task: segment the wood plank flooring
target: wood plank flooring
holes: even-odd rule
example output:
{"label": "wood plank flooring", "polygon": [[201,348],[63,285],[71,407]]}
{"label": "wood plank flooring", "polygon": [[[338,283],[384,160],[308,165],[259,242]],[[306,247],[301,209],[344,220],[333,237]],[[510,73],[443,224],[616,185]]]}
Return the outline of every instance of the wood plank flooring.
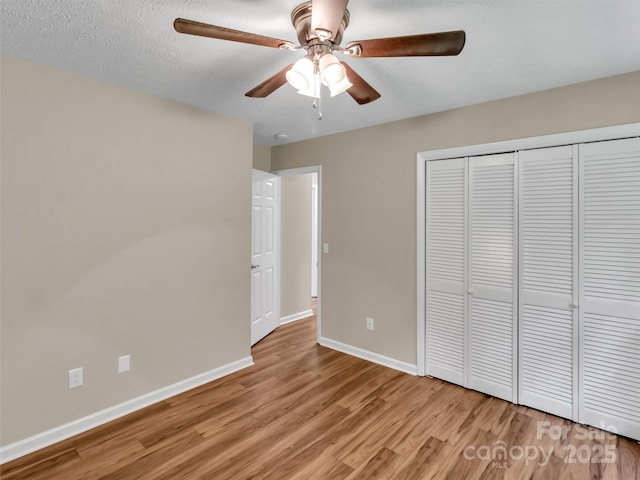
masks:
{"label": "wood plank flooring", "polygon": [[314,317],[280,327],[253,348],[254,366],[172,398],[55,445],[3,465],[0,469],[1,480],[30,479],[62,480],[289,479],[381,479],[388,480],[437,479],[599,479],[640,480],[640,446],[634,441],[576,425],[569,421],[430,378],[414,377],[316,345]]}

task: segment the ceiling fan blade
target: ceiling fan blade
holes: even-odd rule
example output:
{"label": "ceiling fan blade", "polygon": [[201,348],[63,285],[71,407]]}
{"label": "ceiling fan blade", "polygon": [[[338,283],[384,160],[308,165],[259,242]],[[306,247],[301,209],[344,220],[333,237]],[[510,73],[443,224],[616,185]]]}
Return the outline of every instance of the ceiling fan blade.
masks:
{"label": "ceiling fan blade", "polygon": [[347,76],[352,85],[347,91],[356,102],[361,105],[369,103],[381,97],[381,95],[369,84],[361,77],[345,62],[341,62],[346,70]]}
{"label": "ceiling fan blade", "polygon": [[263,36],[246,32],[208,24],[181,18],[177,18],[174,22],[174,28],[177,32],[187,34],[212,38],[276,48],[281,48],[284,46],[295,49],[295,45],[291,42],[270,37]]}
{"label": "ceiling fan blade", "polygon": [[329,40],[334,39],[339,30],[340,26],[348,1],[349,0],[312,0],[312,4],[311,11],[312,15],[311,30],[312,33],[318,30],[324,30],[330,32]]}
{"label": "ceiling fan blade", "polygon": [[360,57],[391,57],[414,56],[451,56],[458,55],[463,49],[466,37],[464,30],[454,31],[375,39],[350,42],[345,48],[351,51],[350,55]]}
{"label": "ceiling fan blade", "polygon": [[245,96],[255,98],[263,98],[268,96],[287,82],[286,77],[286,73],[294,64],[290,64],[274,75],[244,94]]}

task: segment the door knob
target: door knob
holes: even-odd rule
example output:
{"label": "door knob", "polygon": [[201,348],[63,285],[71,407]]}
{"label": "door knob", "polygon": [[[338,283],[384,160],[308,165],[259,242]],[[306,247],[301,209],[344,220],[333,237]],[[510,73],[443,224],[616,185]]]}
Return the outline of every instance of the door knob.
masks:
{"label": "door knob", "polygon": [[469,295],[473,295],[474,291],[474,290],[470,288],[470,289],[467,290],[467,294]]}
{"label": "door knob", "polygon": [[259,268],[260,266],[259,264],[257,265],[252,264],[251,266],[251,270],[253,270]]}

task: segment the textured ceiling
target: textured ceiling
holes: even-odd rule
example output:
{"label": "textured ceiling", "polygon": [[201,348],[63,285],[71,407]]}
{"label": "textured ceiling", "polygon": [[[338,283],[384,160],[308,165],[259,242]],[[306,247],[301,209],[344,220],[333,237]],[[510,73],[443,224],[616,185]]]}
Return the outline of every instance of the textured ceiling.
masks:
{"label": "textured ceiling", "polygon": [[[348,94],[322,98],[323,120],[318,120],[310,100],[286,84],[266,99],[246,98],[244,93],[301,56],[300,53],[179,34],[171,26],[176,16],[293,41],[297,41],[289,17],[298,0],[143,0],[1,0],[1,44],[2,52],[254,122],[254,142],[269,145],[295,141],[579,82],[640,70],[640,0],[350,0],[351,21],[342,45],[354,40],[463,29],[468,37],[464,50],[458,57],[348,59],[349,64],[383,95],[379,100],[360,107]],[[278,133],[289,135],[287,140],[275,139]]]}

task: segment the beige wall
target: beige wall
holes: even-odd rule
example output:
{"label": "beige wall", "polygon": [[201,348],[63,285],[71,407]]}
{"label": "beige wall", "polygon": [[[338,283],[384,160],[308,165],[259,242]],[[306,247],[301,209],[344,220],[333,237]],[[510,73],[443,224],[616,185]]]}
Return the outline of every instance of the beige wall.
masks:
{"label": "beige wall", "polygon": [[[640,72],[628,74],[391,123],[272,148],[272,166],[273,170],[322,164],[322,241],[330,243],[330,253],[322,258],[322,336],[412,364],[416,363],[416,152],[629,123],[640,122]],[[365,316],[375,317],[375,332],[366,332]]]}
{"label": "beige wall", "polygon": [[271,147],[263,145],[253,144],[253,168],[259,170],[267,172],[271,172]]}
{"label": "beige wall", "polygon": [[[169,385],[249,356],[251,199],[252,129],[250,124],[3,55],[2,60],[1,232],[2,236],[1,435],[5,445]],[[84,366],[85,386],[72,390],[67,389],[67,370]],[[117,375],[117,357],[131,353],[132,371]]]}
{"label": "beige wall", "polygon": [[281,317],[297,314],[310,309],[311,285],[311,217],[312,201],[311,197],[312,181],[312,174],[288,176],[281,177]]}

